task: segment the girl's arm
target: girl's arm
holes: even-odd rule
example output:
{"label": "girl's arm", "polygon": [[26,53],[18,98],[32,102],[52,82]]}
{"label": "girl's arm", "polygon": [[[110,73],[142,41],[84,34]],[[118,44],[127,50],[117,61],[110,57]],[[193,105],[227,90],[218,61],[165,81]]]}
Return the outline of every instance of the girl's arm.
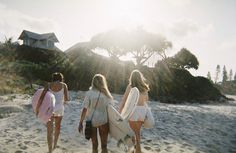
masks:
{"label": "girl's arm", "polygon": [[78,130],[80,133],[83,131],[83,121],[84,121],[87,110],[86,108],[83,108],[80,119]]}
{"label": "girl's arm", "polygon": [[64,84],[64,100],[66,104],[66,101],[70,101],[69,100],[68,88],[66,84]]}
{"label": "girl's arm", "polygon": [[35,112],[36,114],[37,117],[38,115],[40,106],[41,106],[44,98],[50,86],[49,85],[51,84],[48,83],[44,88],[41,94],[37,104]]}
{"label": "girl's arm", "polygon": [[124,94],[122,98],[122,100],[119,107],[119,111],[121,114],[122,111],[128,96],[131,89],[131,87],[132,86],[128,85]]}

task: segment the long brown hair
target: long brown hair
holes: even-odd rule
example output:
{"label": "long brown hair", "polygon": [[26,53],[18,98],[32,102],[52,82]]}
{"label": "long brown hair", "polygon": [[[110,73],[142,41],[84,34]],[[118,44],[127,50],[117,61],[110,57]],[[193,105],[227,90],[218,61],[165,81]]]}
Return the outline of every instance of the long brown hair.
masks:
{"label": "long brown hair", "polygon": [[95,75],[92,80],[92,86],[91,84],[92,89],[96,89],[101,92],[105,94],[107,97],[112,99],[113,98],[109,90],[108,89],[106,78],[101,74],[95,74]]}
{"label": "long brown hair", "polygon": [[52,74],[52,80],[53,82],[57,81],[62,82],[64,81],[64,77],[62,73],[58,72],[56,72]]}
{"label": "long brown hair", "polygon": [[129,85],[132,87],[136,87],[138,88],[140,92],[146,92],[150,90],[148,84],[145,83],[145,79],[142,73],[138,70],[133,70],[131,73],[129,81]]}

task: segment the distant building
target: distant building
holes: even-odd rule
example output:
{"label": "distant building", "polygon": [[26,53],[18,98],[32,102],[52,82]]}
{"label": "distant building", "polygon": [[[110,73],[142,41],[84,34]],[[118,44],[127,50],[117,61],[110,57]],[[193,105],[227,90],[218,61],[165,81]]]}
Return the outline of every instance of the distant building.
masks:
{"label": "distant building", "polygon": [[23,40],[23,44],[29,46],[37,48],[50,49],[57,49],[57,47],[53,44],[59,42],[55,34],[53,33],[39,34],[25,30],[23,30],[23,31],[18,39]]}

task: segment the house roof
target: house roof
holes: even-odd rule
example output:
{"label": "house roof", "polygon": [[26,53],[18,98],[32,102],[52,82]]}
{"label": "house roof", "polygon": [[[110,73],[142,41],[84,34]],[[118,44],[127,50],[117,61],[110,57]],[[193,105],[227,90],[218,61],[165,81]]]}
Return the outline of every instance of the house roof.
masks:
{"label": "house roof", "polygon": [[40,40],[49,39],[55,42],[59,42],[55,34],[53,33],[38,34],[36,33],[25,30],[23,30],[23,31],[19,37],[18,39],[24,40],[23,39],[25,38],[23,37],[28,37],[33,39]]}

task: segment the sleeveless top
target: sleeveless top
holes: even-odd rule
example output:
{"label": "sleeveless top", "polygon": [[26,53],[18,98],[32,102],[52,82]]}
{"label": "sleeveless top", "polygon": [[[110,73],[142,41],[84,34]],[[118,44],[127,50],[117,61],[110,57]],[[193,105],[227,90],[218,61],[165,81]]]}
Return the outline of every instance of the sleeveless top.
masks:
{"label": "sleeveless top", "polygon": [[62,87],[62,89],[56,92],[50,89],[49,88],[50,92],[55,96],[56,103],[55,101],[54,114],[56,116],[63,116],[64,114],[64,87]]}

